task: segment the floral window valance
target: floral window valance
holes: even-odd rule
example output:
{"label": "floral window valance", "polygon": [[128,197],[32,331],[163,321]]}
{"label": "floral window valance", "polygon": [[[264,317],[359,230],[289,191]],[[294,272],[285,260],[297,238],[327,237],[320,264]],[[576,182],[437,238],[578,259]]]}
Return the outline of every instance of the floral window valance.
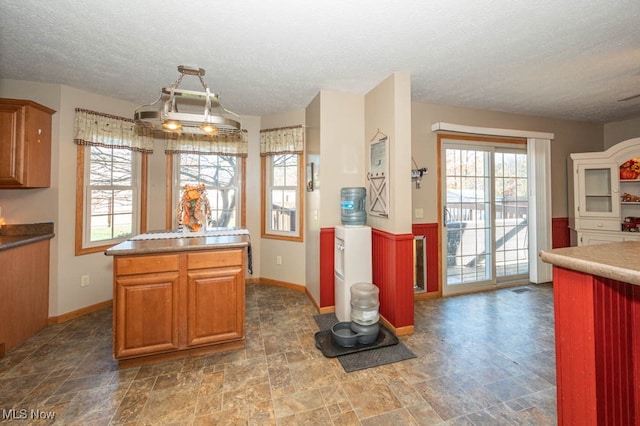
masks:
{"label": "floral window valance", "polygon": [[125,118],[77,108],[76,107],[75,112],[74,135],[74,142],[79,145],[93,145],[120,148],[149,153],[153,153],[153,136],[150,130],[135,125],[132,119]]}
{"label": "floral window valance", "polygon": [[277,154],[294,153],[301,154],[304,150],[304,130],[303,126],[291,126],[293,127],[288,127],[260,130],[260,152],[261,156]]}
{"label": "floral window valance", "polygon": [[248,152],[248,140],[247,131],[244,130],[234,134],[222,134],[213,136],[192,134],[187,133],[179,134],[169,133],[165,134],[165,154],[185,153],[210,154],[246,157]]}

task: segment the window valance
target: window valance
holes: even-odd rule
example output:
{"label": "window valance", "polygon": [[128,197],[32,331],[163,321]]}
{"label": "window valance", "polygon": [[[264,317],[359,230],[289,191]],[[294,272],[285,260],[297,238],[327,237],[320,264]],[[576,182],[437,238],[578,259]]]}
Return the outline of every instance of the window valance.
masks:
{"label": "window valance", "polygon": [[304,126],[295,126],[261,130],[260,133],[260,155],[263,156],[277,154],[293,153],[300,154],[304,153]]}
{"label": "window valance", "polygon": [[181,153],[210,154],[246,157],[248,153],[248,140],[247,131],[245,130],[234,134],[222,134],[213,136],[190,134],[186,133],[180,134],[165,133],[165,153],[170,154]]}
{"label": "window valance", "polygon": [[74,136],[74,142],[79,145],[96,145],[100,146],[120,148],[149,153],[153,152],[153,136],[150,130],[136,126],[132,119],[125,118],[78,108],[75,111]]}

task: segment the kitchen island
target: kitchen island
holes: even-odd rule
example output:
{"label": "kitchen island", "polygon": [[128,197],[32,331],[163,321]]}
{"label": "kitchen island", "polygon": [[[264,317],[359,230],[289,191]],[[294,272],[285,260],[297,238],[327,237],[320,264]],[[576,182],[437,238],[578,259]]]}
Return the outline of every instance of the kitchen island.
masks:
{"label": "kitchen island", "polygon": [[540,255],[543,261],[553,264],[553,270],[558,420],[559,425],[640,425],[640,242],[629,241],[616,243],[564,248],[542,251]]}
{"label": "kitchen island", "polygon": [[249,246],[249,236],[246,230],[228,230],[197,235],[168,232],[142,234],[106,250],[105,254],[114,257],[113,270],[113,355],[121,367],[125,367],[193,355],[240,349],[244,347],[245,289],[246,252]]}

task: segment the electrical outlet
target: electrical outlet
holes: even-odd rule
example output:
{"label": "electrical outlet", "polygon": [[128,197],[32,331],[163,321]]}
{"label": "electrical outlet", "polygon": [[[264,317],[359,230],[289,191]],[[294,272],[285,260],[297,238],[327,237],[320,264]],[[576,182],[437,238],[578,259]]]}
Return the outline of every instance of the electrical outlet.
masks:
{"label": "electrical outlet", "polygon": [[89,286],[90,283],[90,279],[89,275],[82,275],[81,278],[81,284],[80,282],[81,287],[84,287]]}
{"label": "electrical outlet", "polygon": [[277,256],[276,259],[276,263],[277,265],[281,265],[282,263],[282,258],[281,256]]}

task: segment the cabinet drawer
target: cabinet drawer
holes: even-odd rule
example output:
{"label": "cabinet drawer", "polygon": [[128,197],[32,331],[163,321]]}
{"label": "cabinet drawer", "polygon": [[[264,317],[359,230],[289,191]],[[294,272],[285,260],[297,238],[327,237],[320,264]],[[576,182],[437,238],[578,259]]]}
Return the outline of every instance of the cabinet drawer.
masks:
{"label": "cabinet drawer", "polygon": [[177,254],[171,255],[144,256],[120,257],[116,258],[115,272],[116,276],[127,275],[172,271],[177,271],[179,263]]}
{"label": "cabinet drawer", "polygon": [[187,266],[189,270],[194,269],[212,268],[228,266],[242,265],[244,252],[244,249],[236,249],[232,250],[220,250],[203,252],[187,253]]}
{"label": "cabinet drawer", "polygon": [[621,231],[621,226],[620,222],[616,220],[596,219],[580,219],[580,228],[585,229],[599,230],[616,231]]}

